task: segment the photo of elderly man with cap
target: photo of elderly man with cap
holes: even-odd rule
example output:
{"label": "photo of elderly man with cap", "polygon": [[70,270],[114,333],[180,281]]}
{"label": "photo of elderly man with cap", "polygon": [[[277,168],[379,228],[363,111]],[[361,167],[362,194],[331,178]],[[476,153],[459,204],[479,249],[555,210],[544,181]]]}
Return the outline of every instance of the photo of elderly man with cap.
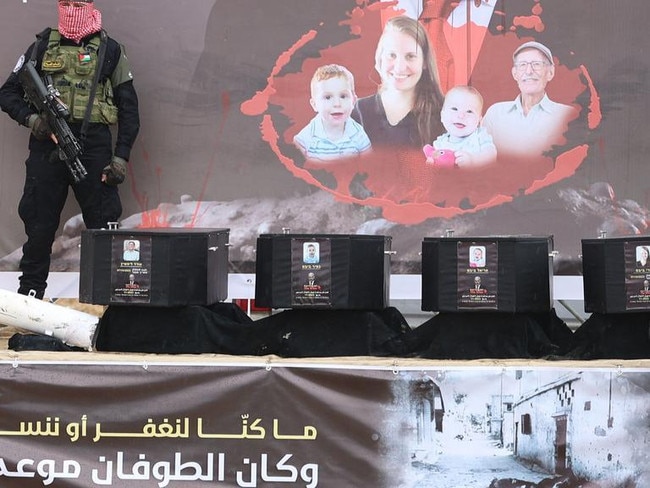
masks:
{"label": "photo of elderly man with cap", "polygon": [[500,158],[504,157],[540,156],[554,145],[564,143],[563,135],[566,131],[569,122],[577,116],[577,110],[571,106],[552,101],[546,93],[546,86],[555,77],[555,66],[552,54],[549,48],[535,40],[521,44],[514,52],[511,73],[521,92],[514,100],[496,103],[489,107],[483,119],[483,125],[492,136]]}
{"label": "photo of elderly man with cap", "polygon": [[[53,14],[58,11],[58,26],[42,30],[20,58],[0,90],[0,106],[13,120],[31,130],[23,194],[18,205],[18,213],[23,222],[27,238],[20,263],[21,274],[18,293],[43,298],[47,283],[52,247],[70,187],[81,209],[85,226],[89,229],[107,228],[109,222],[116,222],[123,211],[117,186],[125,180],[131,150],[140,127],[138,100],[129,63],[122,45],[106,34],[102,24],[102,16],[92,0],[52,1]],[[45,115],[27,101],[20,76],[21,71],[28,62],[33,62],[35,70],[59,92],[59,98],[68,109],[66,121],[82,148],[79,159],[88,174],[78,182],[73,180],[55,145],[56,139]],[[111,128],[117,124],[114,140]]]}

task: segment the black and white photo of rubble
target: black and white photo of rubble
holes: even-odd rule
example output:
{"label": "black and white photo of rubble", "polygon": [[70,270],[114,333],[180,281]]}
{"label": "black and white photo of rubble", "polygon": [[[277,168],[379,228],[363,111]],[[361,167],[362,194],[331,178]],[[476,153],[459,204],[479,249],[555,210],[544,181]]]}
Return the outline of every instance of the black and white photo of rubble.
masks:
{"label": "black and white photo of rubble", "polygon": [[650,397],[650,371],[637,370],[561,369],[548,368],[526,369],[467,368],[460,370],[445,370],[405,373],[395,385],[395,421],[388,428],[398,439],[392,437],[386,441],[392,454],[408,464],[401,477],[400,488],[636,488],[650,486],[650,413],[647,407]]}

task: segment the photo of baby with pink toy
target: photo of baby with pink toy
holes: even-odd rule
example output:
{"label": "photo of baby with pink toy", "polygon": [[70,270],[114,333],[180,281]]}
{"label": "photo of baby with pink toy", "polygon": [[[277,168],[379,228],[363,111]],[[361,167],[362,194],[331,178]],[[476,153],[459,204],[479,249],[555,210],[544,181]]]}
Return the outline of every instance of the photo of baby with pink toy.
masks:
{"label": "photo of baby with pink toy", "polygon": [[447,92],[441,111],[441,121],[445,128],[446,132],[436,138],[433,144],[427,144],[423,148],[427,163],[436,165],[440,167],[479,167],[495,162],[497,157],[497,149],[490,134],[480,124],[482,118],[483,104],[483,98],[478,90],[471,86],[465,85],[459,85],[452,88]]}

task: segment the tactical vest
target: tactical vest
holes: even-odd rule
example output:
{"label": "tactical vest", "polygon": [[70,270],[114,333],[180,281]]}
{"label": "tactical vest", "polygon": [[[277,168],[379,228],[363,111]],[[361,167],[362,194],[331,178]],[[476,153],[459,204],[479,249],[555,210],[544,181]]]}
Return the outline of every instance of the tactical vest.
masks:
{"label": "tactical vest", "polygon": [[[70,114],[68,118],[69,122],[82,122],[84,118],[96,72],[100,39],[100,35],[94,36],[86,46],[66,46],[60,44],[61,36],[57,30],[52,29],[49,36],[47,48],[42,59],[42,74],[51,76],[54,86],[60,93],[61,99],[69,108]],[[97,87],[89,122],[94,123],[113,124],[117,122],[117,109],[113,101],[113,91],[110,79],[101,81]]]}

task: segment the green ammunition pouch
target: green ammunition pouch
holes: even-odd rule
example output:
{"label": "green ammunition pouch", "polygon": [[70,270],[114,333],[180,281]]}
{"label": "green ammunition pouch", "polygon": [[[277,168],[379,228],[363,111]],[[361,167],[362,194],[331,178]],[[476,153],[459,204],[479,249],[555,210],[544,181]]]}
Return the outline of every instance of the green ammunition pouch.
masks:
{"label": "green ammunition pouch", "polygon": [[[86,46],[61,46],[60,41],[61,37],[58,31],[53,29],[50,33],[47,47],[42,60],[42,73],[51,77],[54,86],[60,93],[61,100],[67,105],[70,111],[69,122],[83,122],[94,83],[96,70],[101,68],[97,66],[100,39],[99,32]],[[88,122],[112,125],[118,122],[118,110],[113,101],[113,88],[109,79],[105,79],[98,84]]]}

